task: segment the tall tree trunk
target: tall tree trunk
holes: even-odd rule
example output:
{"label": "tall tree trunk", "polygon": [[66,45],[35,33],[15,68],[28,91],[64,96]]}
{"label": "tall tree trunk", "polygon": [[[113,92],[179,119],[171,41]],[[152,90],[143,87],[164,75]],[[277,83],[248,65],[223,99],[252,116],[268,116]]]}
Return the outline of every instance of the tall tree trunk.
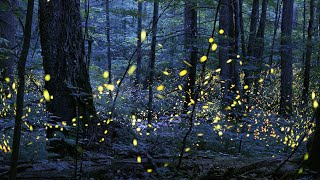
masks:
{"label": "tall tree trunk", "polygon": [[[317,35],[319,39],[320,37],[320,1],[318,1],[317,6],[317,15],[318,19],[317,26],[317,33],[318,31]],[[318,42],[317,60],[317,66],[320,66],[320,53],[319,48],[320,50],[320,45]]]}
{"label": "tall tree trunk", "polygon": [[82,95],[79,102],[79,115],[84,117],[89,126],[92,128],[91,116],[96,121],[96,112],[93,104],[92,91],[89,76],[89,65],[85,58],[84,42],[81,24],[80,7],[80,0],[74,0],[70,1],[60,0],[51,1],[43,0],[39,0],[40,34],[44,69],[45,75],[51,76],[50,80],[45,82],[45,88],[52,97],[47,103],[47,111],[58,117],[62,120],[70,122],[76,115],[76,101],[74,95],[79,96],[79,92]]}
{"label": "tall tree trunk", "polygon": [[310,0],[310,16],[308,28],[307,44],[306,51],[305,67],[304,72],[304,79],[302,96],[302,100],[305,105],[307,105],[308,100],[307,100],[309,92],[310,76],[310,67],[312,55],[312,51],[313,43],[312,39],[314,22],[314,14],[315,4],[314,0]]}
{"label": "tall tree trunk", "polygon": [[34,4],[34,0],[28,0],[27,12],[24,35],[22,51],[19,59],[18,66],[18,85],[19,83],[17,94],[16,104],[17,106],[15,120],[14,133],[12,151],[11,160],[11,164],[9,178],[13,180],[16,179],[18,161],[19,157],[21,132],[21,127],[23,112],[24,101],[25,79],[25,68],[28,55],[29,51],[31,37],[32,27],[32,23]]}
{"label": "tall tree trunk", "polygon": [[271,52],[269,59],[269,66],[272,67],[273,61],[273,57],[274,51],[275,41],[276,37],[279,24],[280,17],[281,11],[281,0],[277,0],[276,11],[275,9],[276,13],[275,11],[276,16],[274,22],[274,28],[273,35],[272,39]]}
{"label": "tall tree trunk", "polygon": [[157,34],[157,22],[159,11],[159,2],[158,0],[154,0],[153,21],[152,19],[152,34],[151,49],[150,54],[149,73],[149,92],[148,111],[148,124],[151,124],[153,115],[153,92],[154,74],[155,69],[156,53],[156,48],[157,38],[156,40]]}
{"label": "tall tree trunk", "polygon": [[185,41],[185,48],[188,55],[189,63],[190,64],[188,78],[185,87],[185,94],[184,111],[186,112],[192,101],[191,100],[194,96],[194,92],[196,79],[197,57],[197,49],[196,45],[197,35],[197,3],[195,3],[189,0],[185,0],[184,15],[184,19]]}
{"label": "tall tree trunk", "polygon": [[[303,0],[303,31],[302,29],[303,33],[302,31],[303,38],[302,43],[305,44],[306,42],[306,21],[307,23],[306,16],[306,8],[307,10],[306,3],[307,5],[306,0]],[[305,52],[305,51],[303,48],[302,59],[302,63],[305,63],[305,55],[306,57]]]}
{"label": "tall tree trunk", "polygon": [[230,81],[230,66],[227,62],[229,58],[229,41],[228,37],[229,29],[229,15],[230,17],[229,8],[230,4],[229,0],[221,0],[221,5],[219,13],[219,25],[220,31],[222,30],[225,32],[219,36],[219,50],[218,54],[219,58],[219,65],[221,69],[220,79],[221,81],[221,86],[223,95],[222,104],[224,106],[226,106],[228,102],[228,96]]}
{"label": "tall tree trunk", "polygon": [[[253,0],[252,9],[250,19],[250,29],[249,36],[248,47],[248,51],[247,53],[248,59],[252,59],[254,54],[255,41],[257,28],[257,24],[259,17],[259,0]],[[250,64],[250,61],[249,62]]]}
{"label": "tall tree trunk", "polygon": [[256,37],[256,44],[255,55],[254,55],[258,62],[258,66],[259,66],[263,63],[262,60],[264,49],[264,40],[265,28],[266,20],[267,8],[267,4],[268,0],[263,0],[262,5],[261,15],[258,29]]}
{"label": "tall tree trunk", "polygon": [[110,0],[106,0],[106,18],[107,34],[107,63],[108,69],[107,67],[109,74],[109,78],[108,83],[111,84],[112,82],[112,54],[111,49],[110,32],[111,28],[110,23]]}
{"label": "tall tree trunk", "polygon": [[254,63],[256,60],[254,56],[254,52],[256,43],[257,25],[257,24],[259,17],[259,0],[253,0],[252,8],[251,12],[250,21],[250,28],[248,44],[247,50],[246,65],[246,69],[244,70],[245,74],[244,81],[245,85],[248,86],[248,87],[245,94],[245,98],[248,104],[249,100],[249,95],[251,87],[252,79],[253,72],[256,70],[255,63]]}
{"label": "tall tree trunk", "polygon": [[293,18],[293,6],[294,0],[287,0],[283,1],[283,11],[281,29],[281,86],[280,113],[278,113],[285,116],[289,115],[290,116],[292,112],[292,82],[293,78],[292,65],[292,40]]}
{"label": "tall tree trunk", "polygon": [[259,85],[258,80],[259,80],[259,76],[261,73],[263,64],[264,64],[263,60],[264,48],[264,39],[266,20],[267,10],[267,6],[268,0],[263,0],[262,2],[262,6],[260,20],[256,38],[256,47],[254,52],[254,56],[256,60],[255,65],[256,63],[257,70],[255,73],[255,94],[257,93],[259,89]]}
{"label": "tall tree trunk", "polygon": [[138,19],[137,40],[137,62],[136,79],[136,85],[140,85],[141,81],[142,63],[141,65],[142,55],[142,47],[141,49],[142,43],[141,37],[142,27],[142,0],[138,0]]}
{"label": "tall tree trunk", "polygon": [[[15,25],[15,17],[14,12],[16,9],[16,4],[17,4],[16,0],[10,0],[6,1],[1,1],[0,4],[1,9],[0,14],[0,38],[6,39],[9,43],[5,43],[0,41],[0,48],[8,49],[8,51],[14,47],[15,45],[15,34],[16,30]],[[8,84],[11,85],[13,81],[13,76],[14,58],[11,54],[11,53],[5,53],[4,56],[6,57],[1,57],[0,64],[0,79],[1,83],[6,81],[11,83]]]}
{"label": "tall tree trunk", "polygon": [[316,170],[320,170],[320,133],[320,107],[318,107],[315,111],[314,120],[316,125],[311,144],[311,148],[309,151],[310,156],[309,157],[308,161],[310,168]]}
{"label": "tall tree trunk", "polygon": [[240,26],[241,40],[242,56],[242,57],[246,57],[247,56],[247,52],[245,40],[244,26],[243,13],[243,0],[239,0],[239,10]]}
{"label": "tall tree trunk", "polygon": [[240,55],[241,30],[240,23],[240,16],[239,1],[234,1],[230,0],[230,5],[229,12],[231,12],[230,17],[230,24],[229,35],[232,40],[231,39],[230,46],[231,46],[230,53],[230,57],[228,58],[232,59],[231,66],[231,76],[232,82],[235,86],[234,85],[233,91],[236,93],[241,91],[240,86],[241,86],[239,72],[239,61],[237,56]]}

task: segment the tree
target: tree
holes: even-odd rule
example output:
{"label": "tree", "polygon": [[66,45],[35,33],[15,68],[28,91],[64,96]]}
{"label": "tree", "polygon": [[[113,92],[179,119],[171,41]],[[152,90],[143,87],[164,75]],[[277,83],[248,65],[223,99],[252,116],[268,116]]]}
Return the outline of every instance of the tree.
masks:
{"label": "tree", "polygon": [[28,0],[27,13],[26,18],[24,35],[22,51],[19,59],[18,66],[18,82],[19,86],[18,87],[16,103],[17,107],[16,111],[15,120],[14,133],[12,150],[11,161],[11,165],[10,170],[9,179],[16,179],[18,161],[19,157],[20,145],[21,131],[21,127],[23,112],[24,101],[25,81],[25,68],[30,46],[32,27],[32,23],[34,4],[34,0]]}
{"label": "tree", "polygon": [[110,23],[110,1],[108,0],[106,0],[106,19],[107,33],[106,31],[107,35],[107,64],[109,75],[108,83],[111,84],[112,82],[112,71],[111,73],[112,65],[112,58],[111,49],[110,32],[111,28]]}
{"label": "tree", "polygon": [[137,35],[137,62],[136,79],[136,85],[139,85],[141,82],[142,64],[141,65],[142,55],[142,47],[141,49],[142,43],[142,38],[141,40],[142,32],[142,0],[138,0],[138,18]]}
{"label": "tree", "polygon": [[277,0],[275,12],[276,16],[275,15],[274,26],[273,35],[272,39],[271,52],[269,59],[269,66],[272,67],[273,61],[274,50],[275,42],[276,37],[279,24],[280,17],[281,11],[278,11],[281,9],[281,5],[280,0]]}
{"label": "tree", "polygon": [[283,11],[281,27],[281,76],[280,109],[280,113],[278,114],[285,115],[291,115],[292,111],[292,81],[293,77],[292,66],[292,40],[293,18],[293,6],[294,0],[285,0],[287,1],[283,1]]}
{"label": "tree", "polygon": [[152,124],[151,123],[153,111],[153,86],[155,66],[156,56],[156,51],[157,33],[157,27],[159,6],[159,2],[158,0],[154,0],[153,21],[152,19],[152,34],[151,49],[150,54],[149,73],[149,92],[148,111],[148,124]]}
{"label": "tree", "polygon": [[221,81],[221,86],[223,94],[223,98],[222,102],[225,106],[228,101],[228,94],[230,82],[230,64],[226,63],[229,58],[229,42],[228,38],[229,28],[230,27],[229,22],[230,24],[229,17],[229,7],[230,5],[229,0],[221,0],[221,4],[219,14],[219,26],[220,30],[219,43],[219,50],[218,54],[219,58],[219,65],[221,69],[220,79]]}
{"label": "tree", "polygon": [[80,6],[80,1],[78,0],[71,1],[57,0],[53,1],[41,0],[39,1],[40,33],[44,70],[46,78],[45,79],[45,93],[47,93],[47,111],[60,118],[64,121],[69,121],[76,116],[76,98],[73,96],[81,96],[80,100],[78,104],[79,110],[79,115],[84,117],[90,124],[89,118],[96,118],[95,108],[93,104],[92,91],[89,79],[89,62],[85,60],[84,42],[81,25]]}
{"label": "tree", "polygon": [[230,13],[231,11],[230,18],[230,25],[229,34],[232,41],[230,44],[231,47],[230,52],[230,59],[232,59],[231,66],[231,72],[232,84],[235,85],[232,89],[235,94],[237,93],[241,94],[241,90],[240,87],[241,86],[241,82],[239,74],[239,56],[241,52],[240,53],[241,31],[241,25],[240,6],[239,1],[230,1]]}
{"label": "tree", "polygon": [[308,160],[309,165],[312,169],[319,170],[320,168],[320,152],[319,154],[320,148],[320,108],[318,107],[315,111],[314,119],[315,123],[315,131],[311,140],[311,147],[309,150],[310,156]]}
{"label": "tree", "polygon": [[188,61],[190,65],[189,67],[189,71],[186,84],[185,85],[185,92],[184,111],[186,112],[191,103],[194,96],[195,84],[196,80],[197,60],[197,49],[196,45],[197,35],[197,3],[193,2],[189,0],[187,0],[183,3],[185,3],[184,8],[184,25],[185,37],[184,47],[188,55]]}
{"label": "tree", "polygon": [[268,0],[263,0],[262,2],[262,6],[260,20],[258,29],[256,37],[256,47],[254,53],[254,58],[256,59],[256,63],[255,63],[258,69],[256,72],[256,76],[255,87],[256,85],[255,91],[258,91],[258,77],[260,73],[262,70],[263,61],[264,47],[265,30],[266,22],[267,8],[267,4]]}
{"label": "tree", "polygon": [[8,84],[12,84],[13,80],[13,75],[14,59],[12,55],[11,56],[9,52],[15,45],[15,34],[16,30],[15,25],[15,17],[14,13],[16,6],[16,0],[10,0],[6,1],[1,1],[0,3],[0,7],[3,7],[0,12],[0,38],[4,38],[0,40],[0,48],[2,48],[7,49],[2,58],[0,55],[0,82],[5,82],[3,81],[12,82]]}
{"label": "tree", "polygon": [[315,5],[314,0],[310,0],[310,17],[309,21],[308,30],[306,53],[305,64],[304,75],[304,79],[302,96],[302,100],[304,104],[307,104],[308,101],[307,100],[309,92],[310,76],[310,66],[312,54],[312,49],[313,43],[312,38],[313,34],[314,14]]}
{"label": "tree", "polygon": [[246,57],[247,56],[247,52],[245,40],[244,26],[243,11],[243,0],[239,0],[239,10],[240,26],[241,40],[242,56],[242,57]]}
{"label": "tree", "polygon": [[[255,50],[257,31],[257,24],[259,17],[259,0],[253,0],[251,13],[250,20],[250,27],[248,44],[247,49],[247,57],[245,57],[247,60],[247,66],[248,70],[245,70],[245,86],[246,84],[249,88],[248,87],[248,92],[251,87],[252,79],[252,70],[256,70],[256,67],[254,67],[255,63],[254,50]],[[247,98],[246,97],[247,101],[249,100],[248,96]]]}

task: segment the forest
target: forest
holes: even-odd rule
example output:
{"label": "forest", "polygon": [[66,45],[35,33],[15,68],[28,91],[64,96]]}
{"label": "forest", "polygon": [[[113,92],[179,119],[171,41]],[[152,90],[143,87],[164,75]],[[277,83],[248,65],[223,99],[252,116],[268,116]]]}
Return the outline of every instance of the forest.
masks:
{"label": "forest", "polygon": [[320,179],[320,1],[313,0],[119,0],[0,0],[0,179],[113,179],[117,180],[168,179],[224,180],[233,179]]}

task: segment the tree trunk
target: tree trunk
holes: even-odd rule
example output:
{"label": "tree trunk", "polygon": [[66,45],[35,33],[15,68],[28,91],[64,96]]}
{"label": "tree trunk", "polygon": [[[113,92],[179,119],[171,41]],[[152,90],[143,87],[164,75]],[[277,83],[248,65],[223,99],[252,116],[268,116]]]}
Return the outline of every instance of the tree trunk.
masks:
{"label": "tree trunk", "polygon": [[152,19],[152,33],[151,50],[150,54],[149,73],[149,92],[148,111],[148,124],[151,124],[153,115],[153,92],[154,74],[155,69],[156,53],[156,45],[157,41],[156,37],[157,35],[157,23],[159,7],[159,2],[158,0],[154,0],[153,21]]}
{"label": "tree trunk", "polygon": [[[318,1],[317,6],[317,15],[318,19],[317,26],[317,33],[318,31],[317,35],[319,39],[320,37],[320,1]],[[320,66],[320,51],[318,51],[317,56],[317,66]],[[318,44],[318,49],[320,49],[320,44]]]}
{"label": "tree trunk", "polygon": [[[259,0],[253,0],[252,9],[252,11],[250,19],[250,30],[249,34],[248,49],[247,56],[248,59],[252,59],[254,54],[254,50],[257,30],[257,24],[259,17]],[[251,61],[247,62],[250,63],[250,62]]]}
{"label": "tree trunk", "polygon": [[186,97],[184,104],[184,112],[186,112],[192,101],[191,100],[194,96],[194,92],[196,79],[197,57],[197,49],[196,45],[197,35],[197,4],[188,0],[185,1],[184,14],[184,19],[185,41],[185,49],[189,57],[188,58],[189,64],[190,64],[188,78],[185,87],[185,99]]}
{"label": "tree trunk", "polygon": [[240,93],[241,90],[240,87],[241,86],[239,72],[239,61],[237,56],[240,54],[240,44],[241,40],[240,27],[240,18],[239,1],[234,1],[230,0],[230,5],[229,12],[231,12],[230,17],[230,24],[229,35],[232,40],[231,39],[230,47],[231,45],[230,53],[230,57],[228,58],[232,59],[231,66],[231,74],[232,84],[236,85],[232,89],[235,95],[237,93]]}
{"label": "tree trunk", "polygon": [[247,55],[246,45],[245,40],[244,25],[243,14],[243,0],[239,0],[239,12],[240,24],[241,40],[242,56],[242,57],[246,57]]}
{"label": "tree trunk", "polygon": [[264,39],[265,29],[267,10],[267,6],[268,0],[263,0],[262,2],[262,6],[260,20],[256,38],[256,47],[254,52],[254,56],[256,60],[255,64],[258,69],[257,70],[255,73],[255,93],[256,95],[259,90],[259,84],[258,79],[259,81],[259,76],[261,73],[263,67],[264,61],[263,62],[264,46]]}
{"label": "tree trunk", "polygon": [[276,11],[275,13],[276,15],[274,22],[274,28],[273,35],[272,39],[271,52],[269,59],[269,66],[272,67],[273,61],[274,48],[275,44],[275,39],[276,37],[279,24],[281,10],[279,13],[279,11],[281,8],[281,3],[280,1],[282,0],[277,0]]}
{"label": "tree trunk", "polygon": [[312,140],[310,152],[309,150],[310,157],[309,155],[309,164],[310,168],[316,170],[320,170],[320,134],[320,108],[318,107],[315,112],[315,117],[314,115],[315,121],[315,125],[316,123],[315,129]]}
{"label": "tree trunk", "polygon": [[[306,0],[303,0],[303,28],[302,33],[303,37],[302,42],[304,45],[306,42],[306,20],[307,22],[306,17],[306,8],[307,10],[306,3],[307,5]],[[302,63],[305,63],[305,55],[306,57],[305,52],[305,51],[303,48],[302,59]]]}
{"label": "tree trunk", "polygon": [[107,65],[108,67],[107,68],[109,73],[109,77],[108,82],[110,85],[112,82],[112,54],[111,49],[110,32],[111,28],[110,23],[110,0],[106,0],[106,18],[107,34],[107,61],[108,65]]}
{"label": "tree trunk", "polygon": [[0,48],[8,49],[8,53],[4,53],[4,57],[0,57],[1,58],[0,63],[0,80],[1,82],[10,81],[9,85],[12,84],[13,80],[13,76],[14,58],[9,51],[10,50],[15,46],[15,34],[16,30],[15,25],[15,17],[14,12],[16,9],[16,4],[17,4],[16,0],[10,0],[6,1],[1,1],[0,4],[1,9],[0,14],[0,38],[2,38],[8,41],[8,44],[5,43],[0,41]]}
{"label": "tree trunk", "polygon": [[93,104],[92,91],[89,78],[89,65],[85,58],[84,42],[82,32],[80,10],[80,0],[74,0],[70,1],[60,0],[51,1],[43,0],[39,0],[40,34],[45,75],[51,76],[50,80],[45,82],[45,88],[49,93],[51,97],[47,103],[47,111],[53,115],[61,118],[61,120],[69,122],[76,116],[76,100],[75,96],[80,96],[79,107],[79,115],[84,117],[86,122],[91,128],[92,126],[90,119],[97,120],[95,108]]}
{"label": "tree trunk", "polygon": [[287,116],[287,115],[290,116],[292,112],[292,82],[293,78],[292,65],[292,40],[293,18],[293,6],[294,0],[285,0],[287,1],[283,1],[283,11],[281,29],[281,87],[280,112],[279,114]]}
{"label": "tree trunk", "polygon": [[16,179],[18,161],[19,157],[20,142],[21,134],[21,127],[23,112],[24,101],[25,79],[25,68],[28,55],[29,51],[31,37],[32,27],[33,10],[34,6],[34,0],[28,0],[27,13],[25,25],[25,29],[23,43],[22,51],[19,59],[18,66],[18,82],[19,84],[17,94],[16,104],[17,106],[15,120],[14,133],[12,151],[11,160],[11,164],[9,178],[13,180]]}
{"label": "tree trunk", "polygon": [[[266,20],[267,8],[267,4],[268,0],[263,0],[262,5],[261,15],[260,19],[259,26],[257,33],[256,40],[256,46],[255,55],[254,55],[258,62],[258,66],[261,66],[263,62],[262,61],[263,54],[264,50],[264,40],[265,28]],[[260,69],[261,71],[261,68]]]}
{"label": "tree trunk", "polygon": [[244,82],[248,87],[245,93],[245,98],[248,104],[249,100],[249,95],[253,78],[253,72],[256,70],[255,63],[256,60],[254,56],[255,46],[256,44],[257,24],[259,17],[259,0],[253,0],[252,9],[250,19],[250,28],[248,44],[247,51],[246,63],[245,70],[244,69],[245,75]]}
{"label": "tree trunk", "polygon": [[136,79],[136,85],[140,85],[141,81],[141,76],[142,66],[141,62],[142,58],[142,47],[141,49],[142,43],[141,37],[142,27],[142,0],[138,0],[138,19],[137,40],[137,62]]}
{"label": "tree trunk", "polygon": [[221,86],[223,95],[223,99],[222,102],[223,106],[227,105],[228,101],[228,96],[230,81],[230,66],[227,62],[229,58],[229,42],[228,38],[229,28],[229,7],[230,5],[229,0],[221,0],[221,5],[219,13],[219,26],[220,30],[222,30],[225,32],[223,34],[219,35],[219,54],[218,52],[219,60],[219,65],[221,69],[220,79],[221,81]]}
{"label": "tree trunk", "polygon": [[304,79],[302,96],[302,100],[305,105],[307,105],[308,100],[307,100],[309,92],[310,76],[310,67],[312,55],[313,41],[312,41],[314,18],[314,13],[315,5],[314,0],[310,0],[310,16],[308,28],[307,44],[306,51],[305,67],[304,72]]}

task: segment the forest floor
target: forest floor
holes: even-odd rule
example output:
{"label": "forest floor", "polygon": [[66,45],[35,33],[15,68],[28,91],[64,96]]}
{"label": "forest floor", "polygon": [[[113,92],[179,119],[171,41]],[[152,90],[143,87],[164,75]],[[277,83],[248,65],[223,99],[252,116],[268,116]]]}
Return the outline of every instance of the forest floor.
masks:
{"label": "forest floor", "polygon": [[[77,161],[77,167],[75,166],[76,162],[74,158],[74,154],[62,154],[49,153],[47,157],[48,158],[30,161],[20,161],[18,168],[18,179],[76,179],[108,179],[114,179],[118,180],[127,179],[133,180],[148,179],[177,179],[181,180],[192,179],[204,180],[219,179],[320,179],[320,174],[308,169],[303,169],[302,161],[304,152],[303,148],[295,154],[278,170],[279,165],[287,159],[293,150],[289,150],[279,153],[279,146],[274,145],[274,148],[266,148],[265,143],[257,141],[255,145],[252,141],[243,141],[241,152],[238,152],[239,148],[237,143],[225,140],[231,138],[226,135],[225,139],[212,137],[197,136],[199,130],[208,132],[205,125],[197,128],[191,134],[188,141],[187,147],[193,147],[187,152],[185,152],[180,168],[176,168],[178,160],[179,148],[186,128],[169,129],[170,128],[148,137],[139,136],[130,132],[130,128],[125,128],[117,129],[117,137],[111,141],[107,138],[105,143],[101,143],[94,149],[84,150]],[[0,169],[0,179],[7,178],[7,173],[9,169],[9,160],[2,159]],[[132,138],[138,138],[137,146],[132,145]],[[137,162],[137,156],[141,157],[141,162]],[[196,148],[191,146],[196,142]]]}
{"label": "forest floor", "polygon": [[[297,176],[299,167],[297,159],[288,161],[275,175],[274,172],[285,157],[270,158],[268,157],[250,158],[239,155],[231,155],[219,153],[209,156],[200,152],[196,155],[186,156],[179,170],[176,169],[170,164],[165,167],[167,162],[172,162],[172,157],[151,157],[157,168],[151,173],[147,173],[147,167],[148,162],[137,163],[136,158],[116,158],[100,152],[85,152],[86,155],[78,162],[77,173],[78,179],[166,179],[197,179],[201,180],[210,179],[297,179],[320,179],[319,173],[306,169]],[[62,159],[45,160],[34,162],[20,162],[18,169],[18,179],[74,179],[75,175],[75,160],[70,157],[66,157]],[[8,162],[1,162],[6,165],[0,167],[0,178],[6,178],[6,172],[9,168]]]}

